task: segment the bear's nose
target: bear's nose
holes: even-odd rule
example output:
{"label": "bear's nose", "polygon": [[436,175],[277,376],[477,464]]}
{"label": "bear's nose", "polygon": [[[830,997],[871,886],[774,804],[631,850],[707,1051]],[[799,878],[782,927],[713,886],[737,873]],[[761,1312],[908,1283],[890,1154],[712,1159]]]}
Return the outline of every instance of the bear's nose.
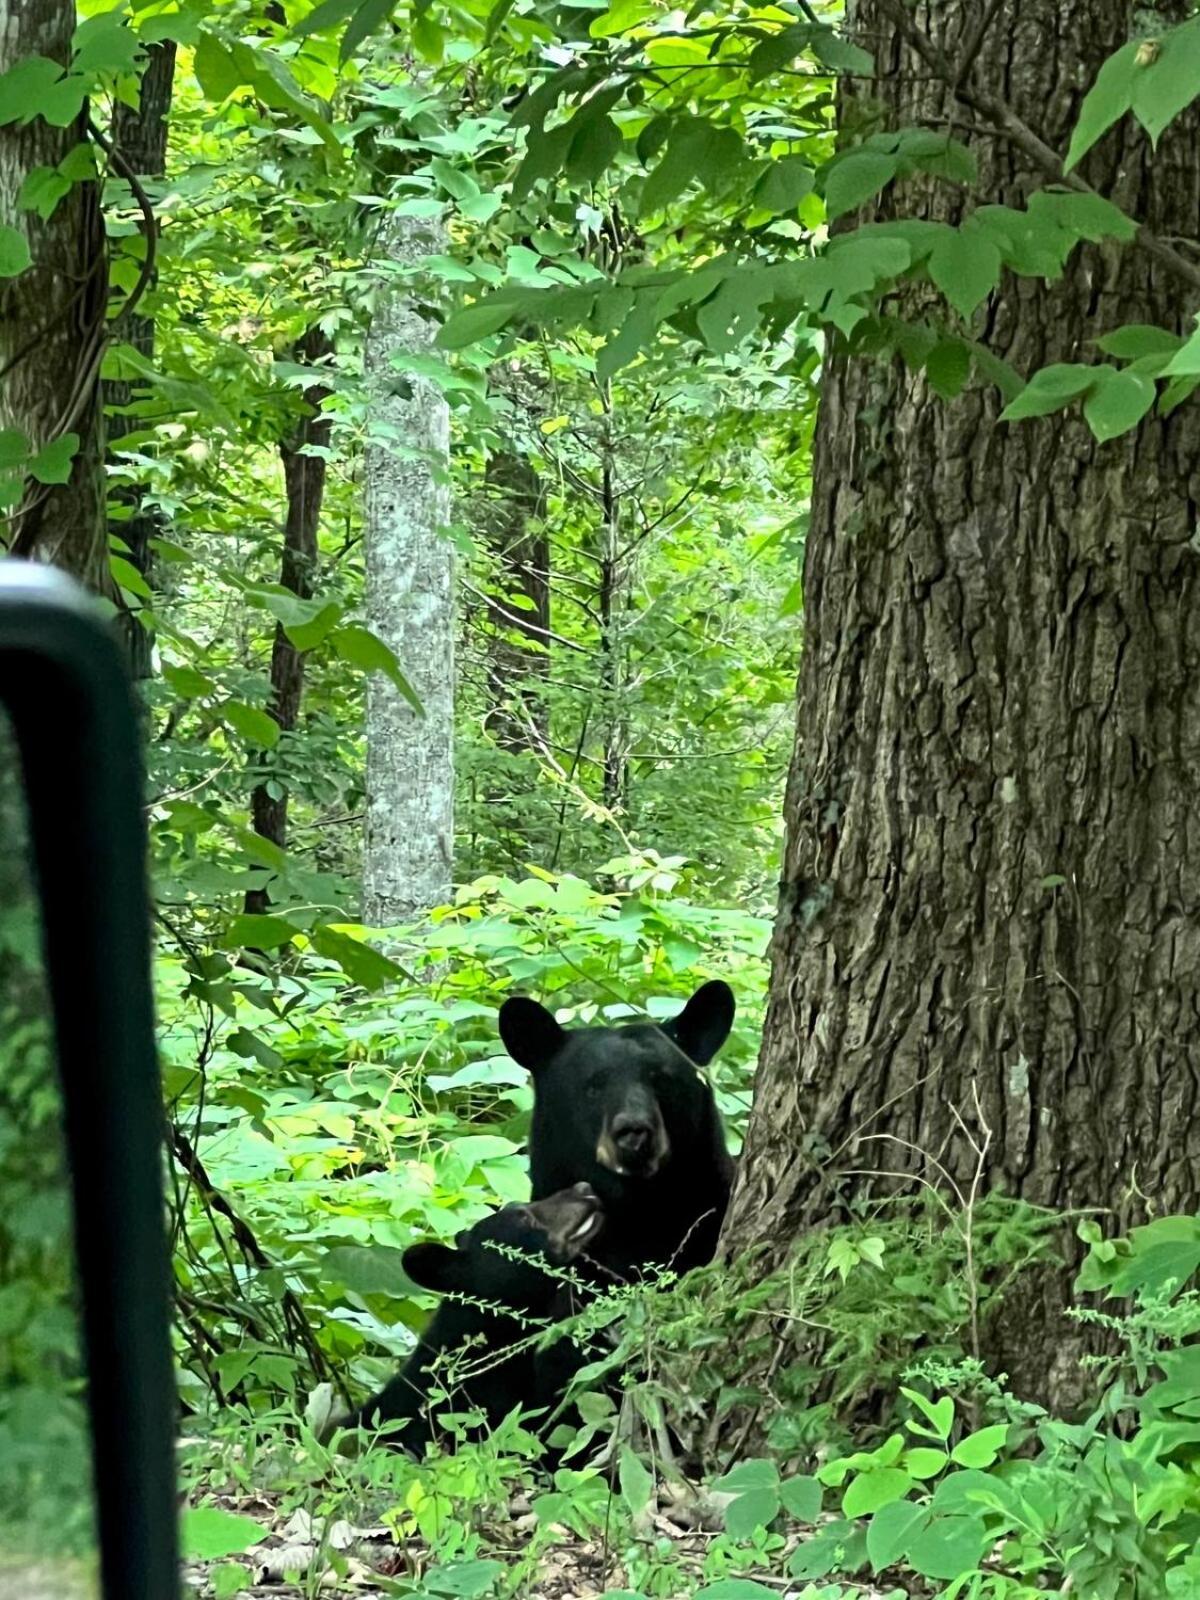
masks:
{"label": "bear's nose", "polygon": [[579,1182],[571,1188],[574,1196],[581,1200],[598,1202],[598,1198],[590,1184],[586,1182]]}
{"label": "bear's nose", "polygon": [[614,1142],[622,1152],[632,1155],[643,1155],[652,1145],[654,1129],[650,1122],[639,1116],[627,1114],[620,1114],[614,1118],[612,1126],[612,1135]]}

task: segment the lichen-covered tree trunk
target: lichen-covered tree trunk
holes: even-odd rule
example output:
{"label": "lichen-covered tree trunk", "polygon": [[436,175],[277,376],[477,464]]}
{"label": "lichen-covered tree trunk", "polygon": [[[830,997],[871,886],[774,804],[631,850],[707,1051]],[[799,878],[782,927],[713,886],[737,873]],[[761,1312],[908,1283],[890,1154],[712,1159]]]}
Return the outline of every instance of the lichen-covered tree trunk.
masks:
{"label": "lichen-covered tree trunk", "polygon": [[[824,372],[804,584],[806,615],[785,863],[768,1013],[754,1108],[724,1242],[727,1253],[762,1244],[768,1266],[800,1231],[866,1194],[909,1192],[922,1177],[944,1189],[934,1158],[966,1193],[978,1160],[958,1117],[986,1149],[986,1185],[1044,1206],[1109,1208],[1114,1226],[1200,1204],[1200,543],[1200,411],[1195,402],[1114,442],[1097,444],[1076,412],[1030,423],[999,425],[1000,396],[980,386],[947,405],[907,369],[834,354]],[[1054,285],[1006,277],[977,320],[981,339],[1025,376],[1050,362],[1086,360],[1095,337],[1130,321],[1189,331],[1196,305],[1143,251],[1084,247]],[[1015,145],[979,126],[897,34],[907,15],[955,62],[982,10],[964,0],[864,0],[848,7],[850,31],[877,53],[878,82],[852,85],[840,101],[843,128],[877,97],[891,126],[947,126],[970,141],[980,163],[979,201],[1020,205],[1043,180]],[[1000,4],[972,73],[1060,152],[1101,61],[1131,35],[1141,10],[1127,0],[1065,6],[1054,0]],[[1162,236],[1197,237],[1200,142],[1190,113],[1152,149],[1129,118],[1084,163],[1087,178]],[[1072,1391],[1078,1329],[1060,1316],[1070,1273],[1050,1272],[986,1334],[984,1353],[1027,1391],[1058,1398]],[[949,185],[905,184],[878,212],[957,220],[966,204]],[[1163,25],[1187,8],[1161,6]]]}
{"label": "lichen-covered tree trunk", "polygon": [[[40,117],[0,127],[0,222],[25,236],[33,263],[16,277],[0,279],[0,428],[21,434],[36,452],[69,433],[80,439],[67,483],[57,484],[28,479],[20,504],[8,511],[0,541],[11,553],[50,560],[98,587],[107,571],[103,536],[102,419],[99,395],[99,372],[105,337],[107,262],[97,184],[75,184],[46,219],[17,205],[27,176],[37,168],[56,167],[86,136],[86,108],[68,126],[53,126]],[[0,0],[0,77],[28,56],[40,55],[66,66],[77,18],[74,5],[60,0]]]}
{"label": "lichen-covered tree trunk", "polygon": [[392,648],[423,706],[419,717],[388,680],[376,674],[369,686],[367,716],[367,808],[364,871],[364,919],[383,927],[420,914],[448,898],[453,868],[453,784],[454,629],[453,548],[445,530],[450,510],[448,479],[449,419],[444,395],[428,378],[397,370],[396,358],[429,351],[436,330],[421,310],[410,271],[445,242],[440,228],[429,221],[394,216],[386,229],[382,251],[398,271],[380,294],[368,338],[367,369],[373,395],[366,469],[367,610],[370,627]]}
{"label": "lichen-covered tree trunk", "polygon": [[[136,107],[119,100],[114,108],[111,131],[113,158],[119,175],[157,179],[165,175],[169,112],[173,88],[176,53],[175,40],[165,40],[148,46],[147,61],[140,78]],[[128,548],[128,558],[144,578],[149,576],[153,565],[151,540],[160,529],[161,518],[156,507],[145,505],[145,489],[141,483],[115,484],[111,499],[114,511],[119,507],[121,515],[114,517],[112,530]],[[103,385],[108,450],[111,454],[124,436],[142,426],[142,419],[126,412],[139,385],[128,378],[107,379]],[[132,676],[141,680],[151,675],[152,634],[140,612],[126,612],[122,618]],[[113,337],[131,346],[147,359],[154,357],[155,317],[138,308],[119,318]],[[149,223],[139,212],[139,220],[144,230]]]}

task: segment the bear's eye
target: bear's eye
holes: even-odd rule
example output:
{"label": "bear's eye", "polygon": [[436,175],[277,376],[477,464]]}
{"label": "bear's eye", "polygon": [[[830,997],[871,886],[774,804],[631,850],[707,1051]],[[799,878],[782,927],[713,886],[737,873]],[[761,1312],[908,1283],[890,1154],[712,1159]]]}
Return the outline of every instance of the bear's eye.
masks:
{"label": "bear's eye", "polygon": [[593,1075],[585,1081],[585,1091],[588,1096],[594,1098],[600,1095],[603,1088],[603,1078],[599,1075]]}

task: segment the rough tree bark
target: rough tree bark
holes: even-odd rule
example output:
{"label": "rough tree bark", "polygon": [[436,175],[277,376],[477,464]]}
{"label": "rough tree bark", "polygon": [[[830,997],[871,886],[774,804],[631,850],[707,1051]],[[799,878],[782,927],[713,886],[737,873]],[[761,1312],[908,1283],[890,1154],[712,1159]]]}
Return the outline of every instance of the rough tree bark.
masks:
{"label": "rough tree bark", "polygon": [[[1200,414],[1195,402],[1100,446],[1075,414],[999,427],[999,396],[980,387],[947,405],[905,368],[834,355],[824,371],[805,571],[806,619],[786,851],[768,1014],[755,1102],[723,1250],[760,1245],[770,1266],[798,1233],[854,1196],[902,1191],[940,1162],[960,1185],[969,1185],[977,1159],[954,1114],[988,1129],[987,1185],[1046,1207],[1111,1207],[1116,1225],[1200,1204],[1200,855],[1195,797],[1200,785],[1200,543],[1196,540]],[[1025,375],[1050,362],[1088,360],[1091,338],[1130,321],[1189,331],[1194,300],[1143,249],[1082,248],[1055,285],[1006,277],[979,318],[983,340]],[[876,96],[892,125],[949,126],[969,140],[980,162],[979,200],[1020,205],[1043,180],[1016,146],[983,127],[908,47],[913,24],[959,63],[982,9],[963,0],[862,0],[847,7],[849,29],[877,52],[878,82],[849,86],[840,103],[844,128]],[[987,88],[1060,152],[1099,64],[1133,32],[1141,9],[1129,0],[1065,7],[1055,0],[1004,0],[965,82]],[[1165,135],[1156,154],[1129,117],[1087,159],[1087,179],[1162,236],[1196,238],[1200,180],[1196,117],[1188,114]],[[1070,1273],[1050,1272],[990,1332],[984,1352],[1028,1394],[1070,1396],[1079,1331],[1060,1316]],[[908,185],[878,211],[956,221],[964,204],[948,185]],[[1161,5],[1162,26],[1189,8]]]}
{"label": "rough tree bark", "polygon": [[[422,705],[419,717],[390,682],[377,673],[369,682],[367,714],[367,807],[364,871],[364,920],[385,927],[420,914],[449,897],[453,863],[453,797],[454,604],[452,544],[444,531],[450,512],[448,481],[449,417],[442,392],[426,378],[398,372],[392,358],[429,351],[436,330],[415,298],[412,281],[401,274],[381,292],[367,342],[366,365],[374,393],[371,442],[366,461],[367,610],[371,629],[392,648]],[[410,269],[443,244],[442,228],[425,219],[392,217],[382,243],[384,256],[401,269]]]}
{"label": "rough tree bark", "polygon": [[[331,416],[320,408],[330,391],[318,381],[304,389],[307,413],[280,444],[287,503],[279,583],[302,600],[312,598],[318,559],[318,535],[326,476],[325,455],[308,453],[308,447],[327,448],[331,431]],[[298,724],[305,676],[305,657],[277,622],[272,647],[270,713],[284,734],[294,731]],[[255,786],[251,798],[252,823],[256,834],[286,849],[289,798],[286,788],[275,778],[272,793],[265,780]],[[316,368],[333,354],[329,339],[318,326],[311,327],[289,353],[293,361]],[[261,913],[267,908],[267,890],[258,888],[246,892],[246,912]],[[261,763],[269,769],[268,757]]]}
{"label": "rough tree bark", "polygon": [[[118,102],[114,109],[111,132],[114,164],[120,176],[160,178],[165,174],[168,126],[176,57],[176,41],[168,40],[150,45],[140,81],[137,107]],[[131,563],[148,579],[152,566],[151,540],[160,529],[158,510],[144,506],[144,487],[138,483],[116,484],[111,495],[111,506],[121,508],[123,514],[113,519],[111,531],[127,544]],[[112,452],[122,438],[141,427],[141,418],[125,414],[138,384],[128,379],[109,379],[103,385],[108,450]],[[153,634],[137,614],[127,611],[122,620],[132,674],[139,679],[151,676]],[[154,355],[155,317],[135,308],[132,313],[119,318],[112,336],[134,348],[149,361]]]}
{"label": "rough tree bark", "polygon": [[[17,277],[0,280],[0,428],[22,433],[37,451],[66,433],[78,434],[80,443],[66,484],[49,486],[29,479],[21,503],[8,513],[0,539],[11,553],[54,561],[97,588],[108,570],[103,535],[103,433],[98,371],[105,339],[107,260],[97,183],[75,184],[47,220],[16,205],[23,185],[33,168],[58,165],[87,135],[86,107],[70,125],[56,128],[40,117],[0,127],[0,222],[26,236],[33,264]],[[27,56],[39,54],[66,66],[76,19],[75,7],[60,0],[0,0],[0,76]]]}

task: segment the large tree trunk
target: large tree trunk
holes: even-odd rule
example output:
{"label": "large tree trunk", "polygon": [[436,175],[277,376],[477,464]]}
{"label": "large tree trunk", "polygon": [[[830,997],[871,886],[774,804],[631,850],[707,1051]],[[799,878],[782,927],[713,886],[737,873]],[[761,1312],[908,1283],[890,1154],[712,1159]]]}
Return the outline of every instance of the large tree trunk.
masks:
{"label": "large tree trunk", "polygon": [[[165,174],[168,126],[176,56],[176,41],[168,40],[151,45],[140,81],[137,108],[118,102],[114,109],[111,131],[114,163],[118,174],[135,181],[144,177],[160,178]],[[142,484],[122,483],[114,487],[110,503],[122,513],[112,519],[111,531],[128,545],[128,560],[148,579],[152,568],[151,540],[160,529],[158,509],[145,507]],[[125,414],[138,384],[128,379],[108,379],[104,384],[104,400],[107,411],[107,443],[111,454],[123,437],[141,427],[141,418]],[[140,679],[150,677],[153,637],[139,613],[126,612],[122,620],[133,677]],[[154,355],[155,317],[136,309],[118,319],[113,336],[134,348],[149,361]]]}
{"label": "large tree trunk", "polygon": [[[22,433],[36,452],[66,434],[77,434],[80,442],[66,483],[58,485],[27,479],[22,501],[8,513],[0,539],[11,553],[51,560],[97,587],[108,570],[103,538],[102,419],[99,395],[99,368],[104,345],[107,284],[104,232],[96,183],[75,184],[44,222],[36,212],[18,209],[17,201],[26,178],[37,167],[56,167],[87,135],[86,107],[70,125],[56,128],[40,117],[0,128],[0,222],[21,232],[28,241],[33,264],[16,278],[0,280],[0,428]],[[0,0],[0,76],[29,55],[43,55],[66,67],[76,18],[75,6],[59,0]]]}
{"label": "large tree trunk", "polygon": [[[805,568],[806,619],[796,749],[786,809],[789,832],[757,1095],[724,1242],[727,1254],[761,1243],[769,1266],[800,1231],[866,1194],[906,1193],[922,1178],[946,1190],[933,1159],[968,1193],[978,1158],[957,1116],[986,1151],[986,1185],[1046,1207],[1112,1207],[1117,1225],[1200,1204],[1200,852],[1194,846],[1200,773],[1200,555],[1194,531],[1200,412],[1194,403],[1101,446],[1074,414],[1000,427],[998,395],[980,388],[947,405],[897,362],[884,366],[835,354],[825,367]],[[1145,253],[1084,247],[1056,285],[1005,278],[980,319],[984,341],[1025,375],[1048,363],[1087,359],[1090,338],[1130,321],[1188,331],[1193,306]],[[1065,150],[1083,90],[1136,21],[1133,0],[1064,6],[1057,0],[1006,0],[981,46],[971,81],[1000,96],[1056,150]],[[890,125],[973,126],[897,32],[907,14],[956,62],[981,8],[956,0],[904,5],[864,0],[849,8],[851,30],[877,52],[880,82],[850,87],[842,99],[843,127],[868,93],[884,101]],[[1089,181],[1163,236],[1196,237],[1200,166],[1196,118],[1188,114],[1163,139],[1157,153],[1126,118],[1084,164]],[[1060,1316],[1070,1273],[1050,1272],[985,1335],[984,1353],[1041,1398],[1070,1395],[1080,1332]],[[1020,205],[1042,180],[1013,145],[983,129],[967,135],[980,161],[980,200]],[[910,184],[878,212],[956,220],[962,205],[948,185]],[[1164,24],[1187,10],[1162,6]]]}
{"label": "large tree trunk", "polygon": [[[313,596],[318,557],[318,536],[326,476],[326,459],[324,453],[310,453],[310,446],[321,452],[330,444],[331,416],[321,408],[330,391],[316,380],[304,392],[309,411],[280,445],[287,501],[279,582],[304,601]],[[281,623],[277,623],[273,641],[271,668],[272,696],[269,711],[285,735],[298,726],[305,674],[305,655],[293,644]],[[278,778],[270,778],[271,757],[266,755],[260,763],[269,773],[254,789],[250,800],[254,831],[283,850],[287,844],[289,794]],[[314,368],[333,355],[327,334],[314,325],[289,353],[295,361]],[[247,912],[264,912],[269,898],[265,889],[252,889],[244,897]]]}
{"label": "large tree trunk", "polygon": [[[443,393],[426,377],[399,374],[393,359],[429,351],[436,330],[422,312],[410,281],[401,275],[381,293],[368,337],[366,363],[373,390],[373,442],[368,449],[366,467],[367,608],[371,629],[392,647],[425,713],[419,717],[390,681],[376,674],[369,683],[367,719],[367,809],[364,872],[364,920],[375,926],[388,926],[422,913],[449,898],[453,864],[453,797],[454,628],[453,547],[445,531],[450,509],[448,482],[449,416]],[[442,229],[429,221],[394,216],[383,240],[384,253],[396,266],[412,268],[444,242]]]}

